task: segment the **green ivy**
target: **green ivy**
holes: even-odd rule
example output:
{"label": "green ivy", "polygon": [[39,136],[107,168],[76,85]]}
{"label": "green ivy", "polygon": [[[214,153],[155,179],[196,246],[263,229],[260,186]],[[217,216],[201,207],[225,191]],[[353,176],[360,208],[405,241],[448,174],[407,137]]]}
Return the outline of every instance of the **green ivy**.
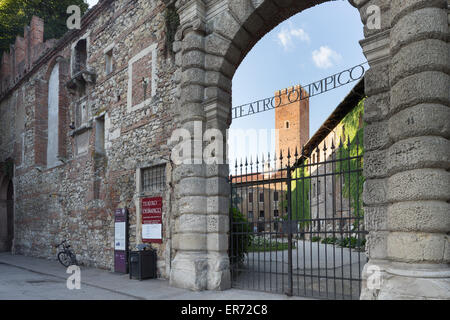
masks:
{"label": "green ivy", "polygon": [[13,178],[14,164],[12,160],[6,160],[6,161],[2,163],[0,167],[3,174],[4,175],[9,178]]}
{"label": "green ivy", "polygon": [[172,52],[173,47],[173,43],[175,39],[175,35],[178,28],[180,24],[180,21],[179,16],[176,10],[175,5],[173,2],[172,4],[166,7],[165,15],[166,31],[166,46],[169,52]]}
{"label": "green ivy", "polygon": [[[337,161],[336,172],[342,172],[342,179],[343,185],[342,196],[350,199],[351,208],[353,209],[353,214],[358,217],[364,217],[362,196],[363,186],[365,179],[361,171],[363,167],[364,143],[364,131],[365,123],[363,122],[360,128],[360,116],[362,116],[364,112],[364,98],[358,104],[351,112],[347,114],[341,122],[345,127],[345,133],[346,137],[337,151],[337,160],[344,159],[341,161]],[[348,159],[357,156],[361,156],[356,159]],[[359,172],[351,172],[357,170]]]}
{"label": "green ivy", "polygon": [[[362,117],[364,112],[364,103],[365,99],[362,99],[355,108],[346,115],[339,124],[345,126],[345,130],[346,140],[341,147],[337,146],[337,159],[344,159],[361,155],[359,163],[357,159],[338,161],[336,167],[336,172],[342,172],[343,186],[342,196],[346,198],[350,198],[352,208],[355,215],[361,217],[364,215],[363,210],[362,196],[363,186],[365,179],[361,172],[350,172],[358,169],[362,169],[364,149],[363,133],[365,124],[363,123],[360,129],[360,117]],[[309,201],[310,187],[308,169],[306,162],[293,172],[291,189],[292,195],[292,220],[299,220],[301,229],[305,229],[308,226],[310,217],[310,205]],[[283,207],[287,206],[287,201],[282,201]],[[350,139],[350,147],[347,143],[348,138]],[[286,215],[283,219],[288,220]],[[358,138],[358,143],[355,142]]]}
{"label": "green ivy", "polygon": [[309,198],[310,186],[308,170],[307,171],[308,165],[303,165],[298,168],[292,173],[291,193],[292,201],[292,220],[299,220],[300,228],[305,229],[309,225],[310,213],[310,207]]}

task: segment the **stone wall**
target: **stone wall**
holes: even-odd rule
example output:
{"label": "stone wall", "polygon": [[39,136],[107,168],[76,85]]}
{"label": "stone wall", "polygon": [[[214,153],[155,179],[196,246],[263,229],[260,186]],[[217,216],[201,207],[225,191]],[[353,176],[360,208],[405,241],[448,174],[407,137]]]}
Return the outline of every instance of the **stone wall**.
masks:
{"label": "stone wall", "polygon": [[[130,248],[140,241],[139,210],[136,206],[142,196],[137,185],[136,169],[166,162],[167,190],[171,182],[170,153],[166,143],[174,127],[174,108],[168,108],[174,101],[173,73],[175,69],[173,56],[167,51],[165,41],[165,4],[160,1],[124,1],[102,1],[84,16],[81,30],[70,32],[60,39],[50,51],[42,50],[37,58],[32,59],[26,75],[17,74],[19,78],[11,84],[0,100],[1,142],[1,162],[11,156],[15,161],[15,253],[55,259],[56,252],[52,244],[68,238],[82,264],[109,269],[113,268],[114,221],[114,208],[127,207],[130,212]],[[54,66],[59,66],[59,111],[53,136],[58,134],[58,147],[53,150],[48,150],[48,101],[50,76]],[[166,265],[170,265],[170,252],[166,254],[170,237],[170,193],[160,192],[164,197],[164,232],[166,241],[161,245],[155,244],[159,255],[158,268],[160,276],[167,277]],[[95,76],[82,83],[73,70],[74,48],[79,39],[87,39],[87,70]],[[112,50],[113,70],[107,75],[105,67],[105,52]],[[80,104],[85,107],[84,122],[73,129]],[[48,151],[58,158],[57,163],[51,164],[47,156]],[[105,141],[103,146],[95,145],[102,135]],[[144,94],[142,77],[149,82]],[[14,119],[23,117],[23,125],[15,123]],[[39,37],[43,31],[41,27],[34,36]]]}
{"label": "stone wall", "polygon": [[[175,5],[181,21],[173,45],[174,56],[166,48],[165,5],[174,1],[144,0],[103,0],[85,15],[81,29],[68,33],[48,50],[43,50],[25,71],[6,58],[3,63],[14,77],[3,84],[0,100],[1,161],[14,158],[15,216],[14,252],[23,254],[54,258],[56,253],[50,244],[68,237],[83,263],[112,269],[113,227],[113,209],[128,206],[131,214],[131,246],[139,241],[140,209],[139,169],[154,164],[166,163],[166,189],[164,193],[163,244],[159,246],[159,273],[176,286],[196,290],[229,288],[230,282],[228,254],[229,204],[228,166],[224,160],[206,164],[198,154],[194,162],[172,163],[170,155],[175,142],[167,143],[174,128],[184,129],[191,134],[193,146],[201,146],[206,142],[196,137],[194,121],[202,123],[202,130],[217,128],[224,142],[231,119],[231,81],[237,67],[258,40],[282,21],[299,12],[326,1],[266,0],[178,0]],[[364,173],[367,178],[364,193],[366,228],[369,232],[368,250],[369,262],[365,269],[362,298],[449,298],[449,196],[450,192],[449,114],[448,0],[350,0],[360,13],[364,26],[365,39],[360,42],[371,68],[365,76],[366,103],[365,158]],[[60,110],[58,122],[58,165],[47,169],[46,148],[48,81],[52,67],[57,63],[67,72],[60,73]],[[83,72],[73,72],[74,54],[85,45],[76,46],[80,39],[86,40],[87,60]],[[370,287],[371,266],[378,268],[383,276],[383,283],[376,288]],[[380,28],[369,27],[372,4],[380,8]],[[106,54],[113,49],[113,72],[105,74]],[[102,134],[100,123],[104,123],[105,152],[94,145]],[[39,36],[34,38],[41,48],[47,47]],[[24,53],[16,52],[13,59],[21,59]],[[21,38],[14,48],[23,48]]]}
{"label": "stone wall", "polygon": [[[364,190],[366,226],[369,231],[368,245],[370,260],[365,267],[365,276],[368,280],[363,289],[362,298],[388,299],[393,298],[449,298],[450,287],[448,262],[450,258],[448,234],[450,229],[449,208],[450,182],[449,125],[441,120],[430,122],[434,119],[449,119],[449,98],[448,1],[428,1],[412,0],[407,1],[382,1],[386,12],[384,32],[369,33],[361,43],[368,57],[375,61],[366,79],[366,92],[367,96],[365,119],[368,124],[365,131],[365,153],[364,172],[367,179]],[[366,287],[375,268],[381,269],[383,276],[379,289]]]}

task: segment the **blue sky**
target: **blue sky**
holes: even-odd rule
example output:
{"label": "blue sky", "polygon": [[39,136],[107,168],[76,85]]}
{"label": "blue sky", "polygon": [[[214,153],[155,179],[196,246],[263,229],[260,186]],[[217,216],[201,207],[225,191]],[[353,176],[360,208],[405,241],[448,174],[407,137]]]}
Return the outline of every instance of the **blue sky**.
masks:
{"label": "blue sky", "polygon": [[[240,65],[233,78],[233,107],[274,95],[275,91],[299,84],[305,85],[366,61],[358,41],[363,39],[363,26],[361,22],[359,12],[346,1],[337,1],[320,5],[304,11],[283,22],[262,38],[249,53]],[[311,98],[310,103],[310,135],[311,137],[357,82],[345,86]],[[233,120],[231,129],[274,129],[274,110],[251,116]],[[230,152],[229,156],[230,162],[234,163],[234,158],[256,153],[260,154],[275,150],[269,143],[255,150],[250,143],[240,151],[236,150],[236,140],[229,142]]]}
{"label": "blue sky", "polygon": [[[304,11],[283,22],[262,38],[247,55],[236,72],[233,79],[233,106],[237,106],[274,95],[275,91],[299,84],[305,85],[366,61],[358,41],[363,39],[363,26],[360,20],[359,12],[345,0],[324,3]],[[242,142],[241,135],[234,139],[229,139],[229,161],[234,164],[234,159],[274,151],[274,139],[271,135],[270,130],[274,129],[274,110],[251,116],[233,120],[230,130],[248,129],[263,130],[268,129],[268,138],[264,141],[260,140],[256,143],[248,141],[243,145],[238,146],[237,141]],[[310,137],[314,134],[320,126],[356,83],[355,82],[345,86],[311,98],[310,103]],[[91,6],[96,4],[99,0],[86,0]]]}
{"label": "blue sky", "polygon": [[88,3],[90,7],[91,7],[99,2],[97,1],[99,0],[85,0],[84,2]]}

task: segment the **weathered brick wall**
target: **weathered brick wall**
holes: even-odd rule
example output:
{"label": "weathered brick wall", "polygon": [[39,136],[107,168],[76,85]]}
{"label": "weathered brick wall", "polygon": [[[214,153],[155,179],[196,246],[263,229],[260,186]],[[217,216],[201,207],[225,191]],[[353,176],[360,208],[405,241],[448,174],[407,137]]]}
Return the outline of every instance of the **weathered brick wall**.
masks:
{"label": "weathered brick wall", "polygon": [[[194,134],[194,121],[203,123],[201,127],[218,129],[223,135],[230,124],[231,81],[236,69],[248,52],[261,37],[290,16],[328,0],[301,1],[291,0],[176,0],[180,21],[173,45],[175,59],[165,51],[164,4],[172,1],[146,0],[104,0],[85,15],[81,30],[67,33],[60,41],[42,43],[40,37],[34,37],[37,43],[33,50],[37,59],[26,66],[27,51],[22,52],[22,39],[18,40],[11,54],[3,59],[0,98],[1,162],[10,157],[15,160],[15,252],[53,258],[56,252],[50,245],[64,238],[70,239],[82,262],[111,269],[113,244],[113,209],[128,206],[131,213],[131,245],[139,240],[139,200],[142,195],[136,187],[139,168],[167,161],[167,182],[163,206],[164,243],[159,248],[159,271],[162,276],[170,276],[171,285],[198,290],[228,288],[230,284],[228,250],[229,206],[228,164],[224,163],[193,163],[171,164],[167,139],[176,126]],[[448,298],[449,273],[448,212],[450,191],[448,141],[448,68],[448,0],[349,0],[359,11],[363,22],[365,39],[360,42],[371,67],[365,77],[366,113],[364,173],[367,179],[364,188],[365,221],[369,236],[367,244],[369,261],[364,270],[362,298]],[[72,67],[76,64],[71,57],[80,38],[86,39],[88,70],[94,73],[69,74],[69,92],[58,99],[61,108],[58,121],[62,144],[58,149],[60,163],[48,169],[45,153],[48,88],[49,73],[55,62]],[[99,117],[104,117],[106,149],[104,154],[95,152],[96,126]],[[379,267],[384,281],[379,289],[368,288],[371,267]],[[369,28],[367,24],[372,4],[380,8],[381,28]],[[114,71],[105,75],[105,52],[113,47]],[[139,86],[139,77],[149,73],[146,93]],[[85,120],[74,132],[66,127],[79,118]],[[24,113],[24,125],[16,128],[15,118]],[[85,113],[75,113],[76,108],[87,108]],[[22,59],[22,64],[16,64],[15,58]]]}
{"label": "weathered brick wall", "polygon": [[[85,264],[109,269],[113,267],[114,229],[114,209],[118,207],[128,207],[130,212],[130,248],[136,245],[137,211],[135,205],[139,200],[136,184],[136,168],[148,166],[161,159],[169,160],[169,150],[165,145],[175,125],[173,110],[167,107],[173,103],[173,86],[172,81],[174,70],[173,56],[167,52],[165,45],[165,4],[161,1],[101,1],[102,9],[84,19],[81,30],[64,36],[51,51],[41,50],[25,80],[20,78],[9,86],[13,90],[6,91],[0,101],[1,161],[11,156],[15,161],[15,241],[13,250],[17,253],[55,259],[56,252],[52,245],[66,238],[70,241],[81,262]],[[56,167],[47,168],[48,84],[51,71],[57,63],[60,72],[58,130],[59,137],[58,154],[61,160]],[[96,74],[95,83],[86,85],[86,93],[83,98],[67,89],[66,84],[74,75],[71,71],[71,56],[74,44],[82,37],[88,38],[88,70]],[[76,105],[80,100],[87,101],[88,113],[88,128],[84,133],[72,131],[69,127],[75,120]],[[105,123],[105,150],[103,154],[95,151],[96,126],[95,118],[103,115]],[[160,275],[167,276],[165,244],[158,245]],[[113,50],[113,71],[107,75],[105,69],[105,52],[108,48]],[[169,227],[170,193],[164,196],[164,229]],[[87,153],[76,154],[78,140],[81,135],[89,140]],[[38,39],[43,29],[35,24],[31,26],[35,47],[42,46],[42,39]],[[23,107],[24,123],[23,140],[14,120]],[[128,83],[131,59],[132,61],[132,99],[130,105]],[[142,78],[149,79],[149,84],[144,96]],[[5,62],[2,70],[2,78],[10,65]],[[166,239],[170,239],[170,230],[164,230]],[[170,162],[166,179],[170,184]]]}
{"label": "weathered brick wall", "polygon": [[[276,91],[275,96],[280,97],[275,99],[275,103],[276,105],[280,104],[282,106],[275,109],[275,129],[278,130],[278,139],[276,143],[276,151],[277,155],[281,151],[284,156],[287,156],[289,150],[291,155],[294,155],[296,150],[300,152],[302,147],[309,141],[309,99],[305,90],[299,86],[298,86]],[[286,122],[289,122],[289,127],[287,127]]]}

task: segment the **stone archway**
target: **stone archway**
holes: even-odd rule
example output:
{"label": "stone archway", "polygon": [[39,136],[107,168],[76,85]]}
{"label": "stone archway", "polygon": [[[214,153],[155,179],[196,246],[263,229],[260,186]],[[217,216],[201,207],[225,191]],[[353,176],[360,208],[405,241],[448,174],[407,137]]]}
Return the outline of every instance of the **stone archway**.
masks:
{"label": "stone archway", "polygon": [[8,252],[12,250],[13,241],[14,235],[14,194],[13,183],[11,179],[5,176],[3,179],[0,179],[0,252]]}
{"label": "stone archway", "polygon": [[[450,253],[447,234],[450,228],[448,220],[450,185],[449,124],[441,119],[449,118],[449,69],[447,1],[405,0],[350,0],[359,11],[363,22],[365,39],[360,42],[371,68],[365,76],[366,104],[365,120],[368,124],[365,131],[364,196],[369,262],[365,267],[362,299],[395,298],[448,297],[449,293],[444,288],[449,285],[450,273],[447,264],[450,260]],[[202,130],[213,128],[220,130],[225,138],[231,117],[231,80],[237,67],[254,44],[266,33],[282,21],[303,10],[326,1],[258,0],[187,1],[176,2],[181,24],[173,47],[176,54],[178,89],[176,107],[179,111],[178,124],[191,133],[193,145],[204,142],[195,137],[195,122],[202,123]],[[174,166],[173,175],[178,212],[176,216],[172,239],[175,256],[172,265],[170,280],[172,285],[198,290],[229,288],[230,282],[227,246],[229,191],[227,180],[228,164],[205,165],[199,158],[200,162]],[[414,286],[404,285],[413,282]]]}

